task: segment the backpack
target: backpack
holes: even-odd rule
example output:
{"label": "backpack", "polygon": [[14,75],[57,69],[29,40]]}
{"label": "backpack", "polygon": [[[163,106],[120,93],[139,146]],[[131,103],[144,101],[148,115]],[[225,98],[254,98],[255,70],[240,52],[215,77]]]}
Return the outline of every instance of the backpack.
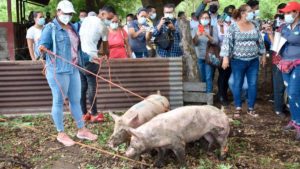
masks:
{"label": "backpack", "polygon": [[161,48],[165,50],[169,50],[172,46],[174,42],[174,35],[173,31],[172,31],[168,29],[166,30],[168,31],[163,31],[159,36],[155,38],[154,43]]}
{"label": "backpack", "polygon": [[[205,60],[207,64],[208,64],[215,67],[221,67],[222,61],[221,57],[220,56],[220,46],[217,44],[213,44],[209,42],[208,42],[206,50]],[[210,36],[214,37],[213,36],[213,26],[210,26]]]}

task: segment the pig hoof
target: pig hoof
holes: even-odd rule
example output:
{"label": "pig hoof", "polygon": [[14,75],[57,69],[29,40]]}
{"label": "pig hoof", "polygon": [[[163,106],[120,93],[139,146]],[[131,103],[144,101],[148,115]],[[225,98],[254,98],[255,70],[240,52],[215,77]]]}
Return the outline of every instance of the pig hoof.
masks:
{"label": "pig hoof", "polygon": [[159,160],[155,162],[154,166],[158,168],[162,168],[164,165],[162,161]]}
{"label": "pig hoof", "polygon": [[227,156],[225,155],[220,155],[219,158],[220,161],[225,161]]}

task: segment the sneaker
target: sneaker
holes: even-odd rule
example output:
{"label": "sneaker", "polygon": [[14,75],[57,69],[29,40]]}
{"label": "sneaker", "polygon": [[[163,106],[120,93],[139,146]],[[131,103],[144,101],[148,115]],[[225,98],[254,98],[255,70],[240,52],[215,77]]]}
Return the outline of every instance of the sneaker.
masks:
{"label": "sneaker", "polygon": [[284,126],[283,129],[285,131],[290,131],[295,129],[295,123],[292,121],[291,121],[287,124],[289,125]]}
{"label": "sneaker", "polygon": [[92,141],[97,140],[98,136],[94,134],[92,134],[87,128],[83,128],[79,130],[76,136],[80,139],[84,139]]}
{"label": "sneaker", "polygon": [[283,119],[287,116],[283,113],[281,112],[275,112],[277,116],[278,114],[278,116]]}
{"label": "sneaker", "polygon": [[85,113],[87,114],[83,115],[83,120],[86,122],[91,120],[91,114],[89,113]]}
{"label": "sneaker", "polygon": [[66,146],[72,146],[76,143],[65,133],[59,133],[57,137],[57,140],[61,143]]}
{"label": "sneaker", "polygon": [[95,116],[91,115],[90,122],[95,123],[103,122],[104,121],[104,117],[103,113],[99,113],[99,114]]}

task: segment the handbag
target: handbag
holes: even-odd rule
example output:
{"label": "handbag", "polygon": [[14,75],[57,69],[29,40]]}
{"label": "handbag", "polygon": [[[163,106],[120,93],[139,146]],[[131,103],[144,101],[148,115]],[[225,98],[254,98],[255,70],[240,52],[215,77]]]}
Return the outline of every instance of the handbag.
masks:
{"label": "handbag", "polygon": [[[206,50],[205,60],[207,64],[208,64],[215,67],[221,67],[222,63],[222,60],[220,56],[220,48],[218,44],[213,44],[209,42],[208,42]],[[213,38],[213,28],[211,25],[210,30],[210,34]]]}

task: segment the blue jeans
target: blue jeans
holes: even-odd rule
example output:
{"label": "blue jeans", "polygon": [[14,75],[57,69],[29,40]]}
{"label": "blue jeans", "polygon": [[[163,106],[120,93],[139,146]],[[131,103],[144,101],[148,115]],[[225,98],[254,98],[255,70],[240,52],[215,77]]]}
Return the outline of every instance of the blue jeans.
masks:
{"label": "blue jeans", "polygon": [[54,123],[58,132],[62,132],[64,131],[63,116],[64,116],[63,111],[64,99],[62,93],[63,91],[64,96],[68,98],[71,110],[71,112],[76,123],[78,128],[83,128],[84,126],[84,122],[82,118],[82,112],[80,104],[81,92],[80,94],[81,89],[81,85],[79,72],[77,69],[73,69],[73,73],[72,74],[66,73],[57,73],[54,76],[54,72],[48,71],[47,70],[46,77],[49,85],[51,89],[52,95],[52,112],[51,112]]}
{"label": "blue jeans", "polygon": [[237,59],[233,59],[231,60],[231,64],[232,72],[234,80],[233,89],[233,94],[235,107],[242,107],[241,94],[243,83],[245,76],[246,76],[248,84],[248,92],[247,90],[248,96],[248,109],[254,109],[257,93],[257,83],[259,67],[259,59],[257,58],[249,61],[245,61]]}
{"label": "blue jeans", "polygon": [[[245,76],[243,81],[242,92],[242,97],[241,95],[242,100],[247,100],[247,95],[248,85],[246,76]],[[235,82],[234,81],[233,74],[231,73],[228,83],[230,89],[233,94],[233,88],[234,88],[233,86]]]}
{"label": "blue jeans", "polygon": [[147,51],[145,52],[134,52],[134,53],[137,59],[138,58],[147,58],[148,56],[148,52]]}
{"label": "blue jeans", "polygon": [[291,120],[295,122],[296,122],[297,125],[300,125],[300,65],[298,65],[289,73],[282,73],[283,75],[284,84],[287,86],[287,93],[289,98],[289,102],[291,115]]}
{"label": "blue jeans", "polygon": [[283,113],[284,103],[284,95],[285,87],[283,81],[282,72],[278,69],[276,65],[273,64],[272,67],[273,83],[274,101],[274,106],[275,112],[278,112]]}
{"label": "blue jeans", "polygon": [[206,82],[206,92],[208,93],[212,93],[213,91],[213,80],[215,68],[208,64],[207,65],[204,59],[199,59],[198,57],[198,67],[199,77],[200,75],[199,80],[200,78],[201,82]]}

